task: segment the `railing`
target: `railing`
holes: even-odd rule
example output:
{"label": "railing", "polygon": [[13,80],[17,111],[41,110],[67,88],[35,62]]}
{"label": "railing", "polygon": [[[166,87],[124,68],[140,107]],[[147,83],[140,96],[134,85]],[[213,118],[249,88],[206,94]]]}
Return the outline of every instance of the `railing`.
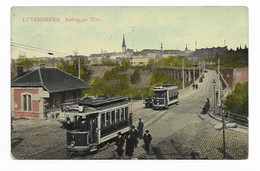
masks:
{"label": "railing", "polygon": [[227,111],[227,115],[224,117],[226,118],[228,122],[234,122],[240,124],[238,125],[248,126],[248,118],[247,116],[239,115],[240,114],[233,113],[229,111]]}

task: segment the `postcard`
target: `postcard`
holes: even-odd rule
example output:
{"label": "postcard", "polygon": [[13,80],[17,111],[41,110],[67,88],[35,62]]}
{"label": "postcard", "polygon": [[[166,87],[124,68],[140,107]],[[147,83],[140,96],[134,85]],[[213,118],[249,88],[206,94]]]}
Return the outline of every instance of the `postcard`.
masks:
{"label": "postcard", "polygon": [[113,160],[164,160],[168,159],[195,160],[243,160],[248,159],[248,37],[248,8],[244,6],[197,6],[192,7],[148,6],[76,7],[29,7],[13,6],[11,10],[11,132],[11,155],[13,160],[42,159]]}

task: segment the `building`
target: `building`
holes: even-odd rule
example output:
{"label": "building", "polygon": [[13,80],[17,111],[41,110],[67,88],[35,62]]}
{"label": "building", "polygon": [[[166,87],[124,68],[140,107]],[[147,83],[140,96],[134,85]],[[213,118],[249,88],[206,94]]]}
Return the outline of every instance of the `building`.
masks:
{"label": "building", "polygon": [[85,82],[70,74],[60,70],[56,68],[49,68],[41,67],[37,69],[32,70],[28,70],[24,72],[22,67],[17,67],[17,75],[11,79],[11,106],[12,116],[17,117],[27,117],[40,118],[42,119],[47,117],[47,113],[54,110],[60,110],[64,102],[79,98],[83,89],[87,88],[89,85]]}
{"label": "building", "polygon": [[201,58],[214,58],[217,52],[220,55],[228,51],[227,46],[223,46],[225,47],[217,47],[207,48],[197,49],[193,52],[192,57]]}
{"label": "building", "polygon": [[117,62],[121,63],[123,59],[129,59],[133,53],[133,50],[131,49],[127,49],[125,41],[125,38],[123,34],[122,51],[123,52],[111,52],[101,51],[101,53],[95,54],[90,54],[90,57],[89,55],[88,59],[91,65],[92,64],[101,64],[103,60],[104,61],[106,60],[119,61]]}

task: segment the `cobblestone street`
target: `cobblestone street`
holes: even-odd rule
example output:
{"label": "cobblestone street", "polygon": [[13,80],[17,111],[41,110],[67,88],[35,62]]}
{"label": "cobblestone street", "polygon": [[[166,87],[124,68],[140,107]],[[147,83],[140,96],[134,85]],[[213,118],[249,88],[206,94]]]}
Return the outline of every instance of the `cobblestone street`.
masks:
{"label": "cobblestone street", "polygon": [[[130,109],[133,114],[134,125],[137,126],[138,118],[142,118],[144,125],[144,130],[149,129],[152,137],[150,154],[146,154],[143,145],[143,141],[139,140],[138,147],[135,149],[133,159],[191,159],[191,152],[197,152],[200,159],[223,159],[223,147],[222,130],[216,130],[215,125],[221,123],[205,115],[199,115],[207,97],[212,98],[212,86],[210,82],[215,75],[214,71],[207,73],[204,82],[199,84],[199,89],[186,92],[180,99],[179,105],[176,105],[166,110],[159,110],[145,109],[142,101],[133,102]],[[60,128],[61,124],[54,120],[41,121],[35,120],[15,119],[13,123],[15,131],[12,136],[12,154],[14,158],[19,159],[70,159],[67,155],[65,147],[66,141],[66,137],[65,130]],[[237,129],[226,129],[226,159],[248,159],[248,130],[240,131]],[[115,143],[113,142],[100,149],[97,153],[83,156],[78,156],[73,159],[116,159],[117,157],[115,150]],[[124,154],[123,159],[129,159]]]}

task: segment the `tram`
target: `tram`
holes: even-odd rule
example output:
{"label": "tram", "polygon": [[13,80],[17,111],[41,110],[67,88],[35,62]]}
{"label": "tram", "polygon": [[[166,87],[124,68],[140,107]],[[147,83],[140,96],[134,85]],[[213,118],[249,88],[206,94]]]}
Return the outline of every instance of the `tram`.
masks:
{"label": "tram", "polygon": [[179,95],[178,89],[176,85],[172,84],[166,82],[160,85],[153,87],[153,94],[154,92],[153,101],[153,109],[166,109],[170,106],[178,103],[178,93]]}
{"label": "tram", "polygon": [[66,148],[69,156],[80,154],[86,154],[89,152],[97,151],[98,147],[99,147],[114,139],[117,135],[118,131],[124,134],[128,132],[129,128],[132,124],[132,113],[129,113],[129,108],[130,104],[127,98],[125,97],[111,96],[113,97],[99,97],[96,99],[91,99],[80,101],[75,104],[65,104],[63,107],[65,117],[67,117],[67,121],[71,122],[71,126],[67,127],[66,136]]}

